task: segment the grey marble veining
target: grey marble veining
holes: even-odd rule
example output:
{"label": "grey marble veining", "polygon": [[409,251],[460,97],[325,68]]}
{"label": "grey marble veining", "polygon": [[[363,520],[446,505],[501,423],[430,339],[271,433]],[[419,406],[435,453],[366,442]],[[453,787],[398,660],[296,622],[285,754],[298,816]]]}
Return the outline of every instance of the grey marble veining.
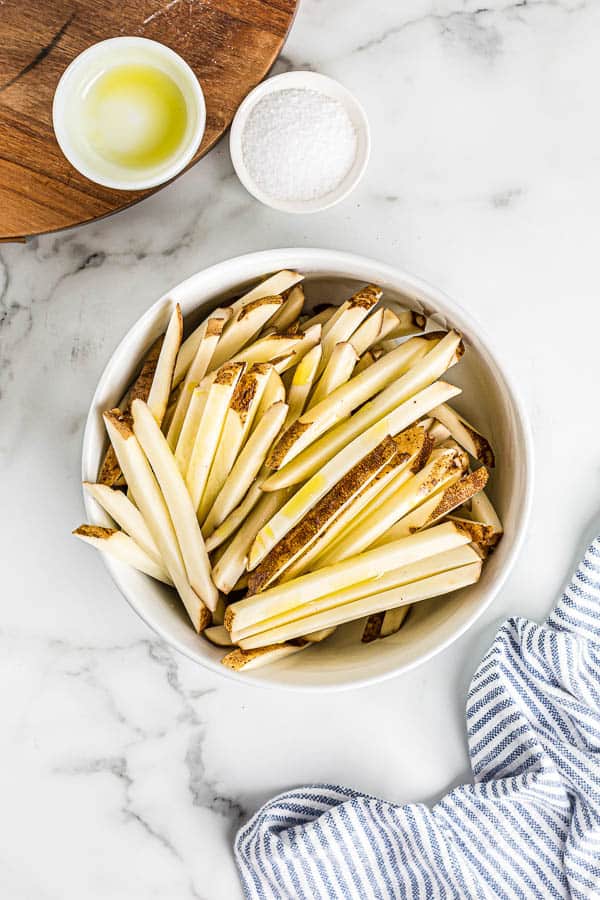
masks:
{"label": "grey marble veining", "polygon": [[[304,0],[276,71],[307,67],[339,78],[362,99],[373,128],[373,154],[365,179],[349,200],[322,214],[296,218],[264,209],[245,193],[232,172],[226,141],[184,177],[141,205],[93,225],[0,249],[0,491],[2,496],[0,662],[3,723],[0,732],[0,894],[12,900],[234,899],[239,891],[231,853],[232,835],[258,805],[278,790],[309,781],[341,781],[396,800],[432,799],[468,772],[463,723],[464,694],[472,672],[501,618],[512,613],[543,617],[567,574],[583,533],[600,505],[600,471],[594,389],[598,386],[598,210],[600,199],[600,133],[596,125],[600,4],[589,2],[475,2]],[[246,689],[202,671],[161,644],[121,599],[98,558],[69,536],[83,515],[79,479],[82,428],[96,380],[122,334],[162,291],[209,263],[255,249],[293,245],[334,247],[362,253],[411,269],[444,289],[470,309],[493,337],[523,393],[532,418],[538,467],[534,514],[524,552],[501,596],[474,628],[443,655],[400,680],[339,697],[290,695]]]}

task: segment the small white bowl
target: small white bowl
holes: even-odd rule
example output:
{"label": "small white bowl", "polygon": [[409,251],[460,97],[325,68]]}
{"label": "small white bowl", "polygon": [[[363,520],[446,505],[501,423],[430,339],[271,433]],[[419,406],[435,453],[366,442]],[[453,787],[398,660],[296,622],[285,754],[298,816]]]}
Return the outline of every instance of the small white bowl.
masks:
{"label": "small white bowl", "polygon": [[[324,75],[307,71],[293,71],[266,79],[247,95],[235,114],[230,130],[230,154],[236,174],[248,192],[265,205],[280,211],[303,214],[321,211],[341,202],[356,186],[364,174],[370,154],[370,130],[366,114],[357,99],[340,83]],[[245,163],[242,145],[242,137],[247,120],[256,103],[271,93],[291,89],[298,90],[304,89],[316,91],[340,102],[348,115],[356,131],[357,145],[355,160],[347,174],[334,190],[320,197],[309,200],[293,200],[279,199],[264,192],[253,179]]]}
{"label": "small white bowl", "polygon": [[[71,165],[90,180],[107,187],[123,190],[140,190],[158,186],[175,177],[191,162],[201,142],[205,130],[206,114],[204,95],[197,77],[184,59],[166,45],[145,38],[124,36],[104,40],[89,47],[73,60],[63,73],[57,86],[53,103],[53,126],[59,146]],[[101,157],[87,146],[77,125],[76,111],[82,89],[106,70],[129,63],[153,66],[168,75],[180,89],[186,102],[187,114],[187,126],[183,139],[173,155],[159,165],[141,170],[120,166]]]}
{"label": "small white bowl", "polygon": [[[298,248],[256,252],[217,264],[184,281],[155,303],[126,334],[102,374],[90,408],[84,435],[82,465],[83,481],[95,481],[107,444],[101,412],[118,404],[151,344],[164,331],[172,303],[179,302],[188,327],[205,315],[269,273],[294,267],[306,275],[307,296],[341,302],[361,283],[372,282],[382,285],[386,297],[423,312],[462,332],[468,349],[461,363],[449,373],[450,380],[466,388],[456,406],[490,436],[497,455],[497,468],[492,471],[490,492],[504,524],[506,534],[484,567],[480,582],[451,596],[418,603],[400,633],[366,645],[360,642],[360,627],[344,626],[322,644],[254,673],[233,673],[219,663],[225,653],[195,633],[182,606],[171,589],[121,563],[105,560],[110,573],[133,609],[167,643],[201,665],[243,683],[299,690],[332,690],[353,688],[378,682],[412,669],[440,652],[472,626],[500,590],[516,558],[526,530],[533,486],[533,454],[528,420],[516,390],[480,325],[446,295],[412,275],[367,258],[330,250]],[[112,523],[88,495],[84,496],[88,521],[102,526]]]}

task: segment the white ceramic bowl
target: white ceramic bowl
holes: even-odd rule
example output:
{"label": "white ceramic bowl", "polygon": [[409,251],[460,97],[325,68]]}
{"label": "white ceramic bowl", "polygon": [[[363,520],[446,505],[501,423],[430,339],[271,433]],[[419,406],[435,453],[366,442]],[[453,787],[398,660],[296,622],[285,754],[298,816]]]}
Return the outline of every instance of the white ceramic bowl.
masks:
{"label": "white ceramic bowl", "polygon": [[[139,190],[158,186],[175,177],[191,162],[201,142],[205,130],[206,112],[203,91],[194,72],[184,59],[164,44],[141,37],[122,36],[101,41],[89,47],[76,57],[63,72],[55,92],[52,111],[54,131],[61,150],[70,163],[82,174],[98,184],[121,190]],[[88,147],[77,124],[77,113],[83,91],[100,75],[113,67],[126,64],[149,65],[167,74],[181,91],[185,101],[187,113],[186,131],[180,144],[169,158],[148,169],[129,169],[100,157]]]}
{"label": "white ceramic bowl", "polygon": [[[370,130],[365,112],[355,97],[340,83],[324,75],[308,71],[293,71],[266,79],[250,92],[239,107],[233,120],[230,132],[230,154],[235,171],[246,190],[262,203],[274,209],[286,212],[303,214],[321,211],[339,203],[354,189],[364,174],[370,154]],[[275,198],[266,193],[259,187],[246,166],[242,149],[242,137],[247,120],[257,102],[274,91],[307,89],[319,92],[341,103],[354,126],[357,138],[357,148],[354,163],[339,185],[332,191],[320,197],[310,200],[288,200]]]}
{"label": "white ceramic bowl", "polygon": [[[505,536],[484,567],[480,582],[449,597],[422,602],[414,608],[404,628],[396,635],[364,645],[355,626],[344,626],[321,645],[253,673],[232,673],[219,664],[223,653],[194,632],[184,610],[170,589],[125,565],[107,560],[107,565],[118,587],[135,611],[166,642],[203,666],[246,683],[293,689],[331,690],[363,686],[400,674],[431,658],[466,631],[489,605],[507,577],[523,539],[529,513],[533,478],[532,445],[528,423],[520,400],[483,331],[464,310],[439,291],[411,275],[375,261],[347,253],[315,249],[280,249],[249,254],[214,265],[186,280],[155,303],[130,330],[115,351],[101,377],[91,405],[84,436],[82,469],[84,480],[95,481],[107,442],[101,412],[117,404],[130,382],[142,357],[165,327],[172,301],[179,302],[188,325],[265,275],[284,268],[296,268],[306,275],[307,298],[343,300],[361,283],[374,282],[382,286],[387,297],[432,315],[462,331],[468,349],[460,364],[449,373],[451,379],[465,388],[456,405],[490,436],[497,455],[497,467],[492,476],[490,492],[505,526]],[[89,522],[106,525],[111,523],[92,499],[84,496]]]}

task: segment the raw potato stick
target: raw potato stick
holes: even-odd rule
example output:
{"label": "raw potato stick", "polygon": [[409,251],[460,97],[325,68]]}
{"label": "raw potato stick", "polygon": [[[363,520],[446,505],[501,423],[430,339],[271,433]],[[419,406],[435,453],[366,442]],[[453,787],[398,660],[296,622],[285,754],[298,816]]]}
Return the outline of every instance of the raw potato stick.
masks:
{"label": "raw potato stick", "polygon": [[[401,403],[408,400],[433,383],[462,356],[462,344],[460,334],[450,332],[436,344],[436,339],[413,338],[375,363],[336,391],[328,400],[333,407],[337,402],[336,394],[344,396],[351,391],[353,385],[372,382],[375,373],[387,370],[391,359],[401,363],[390,379],[381,383],[381,379],[377,379],[379,393],[346,421],[331,429],[336,420],[326,422],[319,429],[310,418],[323,421],[325,402],[311,410],[284,434],[268,460],[270,466],[281,470],[271,476],[265,484],[265,489],[269,490],[297,483],[313,474],[351,440],[388,414]],[[362,392],[361,403],[377,392],[371,391],[366,395]],[[344,415],[353,410],[340,404]],[[296,438],[294,431],[300,434]]]}
{"label": "raw potato stick", "polygon": [[195,509],[199,509],[202,497],[233,393],[245,367],[245,363],[232,363],[221,366],[215,380],[209,391],[191,454],[186,477],[187,486]]}
{"label": "raw potato stick", "polygon": [[[131,401],[137,397],[146,400],[148,396],[156,368],[164,338],[162,334],[152,345],[144,359],[138,375],[120,402],[118,407],[125,413],[129,412]],[[124,480],[113,449],[109,443],[98,477],[98,483],[106,485],[110,487],[124,484]]]}
{"label": "raw potato stick", "polygon": [[207,628],[203,631],[203,636],[206,637],[209,642],[220,647],[232,647],[234,646],[228,631],[224,627],[223,625],[214,625]]}
{"label": "raw potato stick", "polygon": [[190,585],[166,503],[147,459],[127,420],[120,415],[119,410],[104,413],[104,420],[119,462],[134,500],[142,515],[159,550],[165,566],[196,630],[201,632],[210,622],[210,612],[206,606]]}
{"label": "raw potato stick", "polygon": [[161,425],[167,409],[173,380],[173,375],[177,356],[181,343],[183,332],[183,320],[180,305],[176,304],[171,315],[157,363],[151,387],[146,401],[157,422]]}
{"label": "raw potato stick", "polygon": [[217,528],[210,532],[205,521],[203,528],[203,533],[205,537],[207,550],[210,552],[221,546],[224,542],[228,540],[241,525],[264,494],[260,487],[260,472],[259,475],[248,491],[241,503],[235,508]]}
{"label": "raw potato stick", "polygon": [[217,369],[232,358],[252,340],[271,317],[275,314],[282,304],[282,296],[270,296],[253,301],[247,304],[231,317],[225,328],[212,358],[209,371]]}
{"label": "raw potato stick", "polygon": [[[385,388],[392,389],[396,392],[398,386],[410,371],[416,357],[423,354],[431,345],[422,339],[415,339],[382,358],[362,373],[341,386],[328,397],[310,409],[293,424],[282,436],[270,455],[267,463],[271,468],[280,469],[288,464],[318,438],[351,413],[359,406]],[[397,405],[402,399],[396,399],[389,408]],[[381,418],[385,414],[385,410],[377,417]]]}
{"label": "raw potato stick", "polygon": [[310,629],[338,626],[374,613],[451,593],[476,582],[480,576],[482,564],[480,560],[470,564],[403,585],[384,592],[371,595],[324,611],[240,640],[240,647],[244,650],[256,649],[275,642],[291,640]]}
{"label": "raw potato stick", "polygon": [[252,670],[277,661],[305,649],[310,646],[310,642],[299,642],[294,644],[279,644],[246,652],[240,649],[233,650],[222,659],[222,665],[237,671],[242,670]]}
{"label": "raw potato stick", "polygon": [[218,343],[224,327],[229,317],[224,310],[218,309],[204,322],[203,331],[196,353],[186,374],[170,425],[167,432],[167,438],[170,446],[173,450],[176,446],[191,398],[192,385],[198,385],[207,373],[213,354]]}
{"label": "raw potato stick", "polygon": [[[268,278],[227,307],[228,317],[239,311],[243,305],[265,297],[278,295],[287,290],[297,283],[302,280],[303,276],[296,272],[284,270]],[[179,352],[173,380],[174,387],[184,378],[197,350],[198,345],[203,335],[203,321],[183,343]]]}
{"label": "raw potato stick", "polygon": [[386,435],[395,435],[404,430],[427,412],[442,397],[446,400],[460,393],[460,389],[440,381],[431,385],[409,400],[401,404],[388,415],[360,434],[331,459],[298,490],[288,503],[258,535],[251,550],[248,567],[252,569],[258,564],[281,537],[286,534],[323,495],[340,478],[367,453],[371,451]]}
{"label": "raw potato stick", "polygon": [[493,468],[495,464],[494,454],[489,441],[468,422],[448,405],[443,404],[432,410],[432,414],[449,432],[453,439],[457,441],[469,454],[489,468]]}
{"label": "raw potato stick", "polygon": [[230,361],[244,361],[250,363],[276,362],[280,365],[287,365],[288,358],[293,358],[297,351],[302,352],[304,346],[308,343],[316,344],[320,337],[320,328],[316,325],[313,329],[291,333],[281,332],[274,332],[262,337],[255,342],[249,345]]}
{"label": "raw potato stick", "polygon": [[380,637],[384,638],[398,632],[404,623],[412,606],[407,605],[386,611],[380,631]]}
{"label": "raw potato stick", "polygon": [[367,351],[363,353],[356,365],[354,372],[354,377],[360,374],[371,365],[376,361],[376,359],[372,351]]}
{"label": "raw potato stick", "polygon": [[466,530],[470,535],[472,544],[478,547],[493,547],[498,541],[500,536],[495,533],[492,526],[466,518],[453,515],[448,515],[447,520],[458,524]]}
{"label": "raw potato stick", "polygon": [[188,386],[191,397],[175,450],[175,457],[182,475],[186,477],[192,452],[206,403],[208,396],[208,390],[192,384]]}
{"label": "raw potato stick", "polygon": [[194,508],[184,480],[166,439],[153,418],[148,406],[138,399],[132,404],[133,430],[152,468],[157,481],[164,497],[178,542],[189,583],[211,611],[217,607],[218,593],[211,579],[210,564]]}
{"label": "raw potato stick", "polygon": [[348,382],[358,359],[356,352],[350,342],[341,342],[336,345],[324,370],[315,388],[309,404],[309,409],[329,397],[338,387]]}
{"label": "raw potato stick", "polygon": [[363,355],[368,349],[382,340],[392,331],[398,326],[399,322],[398,316],[390,309],[384,307],[371,313],[358,329],[351,336],[350,341],[359,357]]}
{"label": "raw potato stick", "polygon": [[282,426],[288,410],[287,404],[278,401],[270,407],[258,422],[237,459],[226,481],[218,495],[205,521],[206,534],[210,533],[224,521],[226,517],[242,500],[262,466],[266,455]]}
{"label": "raw potato stick", "polygon": [[349,585],[332,593],[317,597],[305,604],[299,596],[297,605],[290,609],[234,632],[233,636],[236,642],[279,626],[350,603],[368,596],[386,591],[478,561],[479,557],[473,548],[466,544],[443,552],[422,558],[407,564],[392,568],[383,574],[371,573],[367,579]]}
{"label": "raw potato stick", "polygon": [[157,562],[155,558],[148,555],[136,542],[133,538],[123,532],[114,529],[88,525],[82,525],[73,531],[74,535],[104,553],[164,583],[173,586],[172,581],[163,565]]}
{"label": "raw potato stick", "polygon": [[487,484],[488,474],[486,468],[482,467],[474,472],[469,474],[438,492],[407,515],[390,528],[375,542],[375,546],[380,546],[388,542],[427,528],[434,524],[460,506]]}
{"label": "raw potato stick", "polygon": [[139,510],[126,495],[123,491],[111,488],[105,485],[84,482],[84,487],[87,492],[138,545],[143,551],[162,567],[162,561],[157,547],[149,531]]}
{"label": "raw potato stick", "polygon": [[214,456],[207,483],[203,493],[198,516],[199,521],[203,523],[215,500],[225,483],[249,433],[272,369],[269,364],[254,364],[240,378],[232,395],[221,435]]}
{"label": "raw potato stick", "polygon": [[486,493],[482,490],[472,497],[470,503],[470,510],[472,518],[475,520],[491,526],[495,534],[501,535],[503,532],[503,526],[493,506]]}
{"label": "raw potato stick", "polygon": [[302,284],[298,284],[291,288],[282,306],[272,319],[270,323],[270,326],[281,332],[289,328],[300,317],[304,303],[304,290]]}
{"label": "raw potato stick", "polygon": [[335,313],[339,307],[333,304],[326,306],[315,313],[302,324],[304,328],[310,327],[316,324],[325,325],[328,321]]}
{"label": "raw potato stick", "polygon": [[399,306],[392,301],[389,305],[398,318],[398,323],[394,329],[386,336],[390,339],[395,339],[418,333],[423,331],[426,325],[426,317],[421,313],[414,310],[404,308]]}
{"label": "raw potato stick", "polygon": [[295,579],[270,588],[263,592],[246,598],[230,606],[226,613],[225,624],[231,632],[235,632],[297,606],[299,598],[305,603],[376,576],[380,576],[395,568],[470,542],[470,538],[456,523],[446,523],[402,539],[336,564],[301,576]]}
{"label": "raw potato stick", "polygon": [[255,419],[255,426],[257,427],[268,410],[276,403],[286,403],[286,391],[281,377],[274,367],[273,367],[262,395]]}
{"label": "raw potato stick", "polygon": [[289,566],[307,549],[311,546],[328,525],[338,517],[364,487],[371,483],[380,471],[387,465],[397,453],[396,442],[387,436],[380,444],[339,480],[303,518],[300,522],[285,535],[273,548],[261,563],[250,575],[248,586],[250,593],[257,593],[282,575]]}
{"label": "raw potato stick", "polygon": [[302,415],[309,395],[314,382],[321,355],[321,347],[317,343],[300,361],[294,371],[290,387],[288,391],[288,401],[289,409],[284,428],[288,427],[298,418]]}
{"label": "raw potato stick", "polygon": [[319,536],[307,551],[284,573],[283,580],[288,580],[304,573],[316,559],[315,569],[321,567],[320,560],[337,538],[352,527],[364,510],[376,497],[377,503],[382,502],[391,487],[395,490],[421,468],[426,461],[429,453],[429,446],[425,441],[425,436],[421,428],[411,428],[394,438],[398,453],[386,467],[365,487],[357,495],[348,506]]}
{"label": "raw potato stick", "polygon": [[226,594],[230,593],[244,572],[248,551],[257,533],[260,529],[283,504],[289,495],[288,489],[263,495],[255,507],[247,517],[235,535],[214,566],[213,571],[213,578],[217,586]]}
{"label": "raw potato stick", "polygon": [[320,565],[325,566],[361,553],[373,544],[399,520],[411,510],[450,482],[458,480],[464,469],[464,465],[458,454],[451,449],[434,450],[428,463],[384,502],[373,504],[375,508],[367,509],[366,514],[346,533],[338,540],[320,560]]}
{"label": "raw potato stick", "polygon": [[364,320],[382,296],[382,290],[374,285],[367,285],[359,290],[348,300],[343,303],[339,308],[328,320],[323,327],[322,338],[322,346],[323,354],[318,373],[319,374],[323,371],[337,343],[347,341]]}

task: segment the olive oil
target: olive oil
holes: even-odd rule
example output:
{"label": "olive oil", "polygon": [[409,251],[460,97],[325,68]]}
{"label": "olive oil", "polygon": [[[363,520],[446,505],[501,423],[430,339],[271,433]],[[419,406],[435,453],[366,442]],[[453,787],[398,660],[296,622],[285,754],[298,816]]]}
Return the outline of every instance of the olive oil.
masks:
{"label": "olive oil", "polygon": [[82,135],[91,152],[109,163],[128,169],[149,169],[163,164],[176,153],[186,134],[187,124],[187,110],[185,97],[177,84],[168,74],[155,66],[138,63],[130,63],[113,66],[101,72],[85,87],[80,108]]}

